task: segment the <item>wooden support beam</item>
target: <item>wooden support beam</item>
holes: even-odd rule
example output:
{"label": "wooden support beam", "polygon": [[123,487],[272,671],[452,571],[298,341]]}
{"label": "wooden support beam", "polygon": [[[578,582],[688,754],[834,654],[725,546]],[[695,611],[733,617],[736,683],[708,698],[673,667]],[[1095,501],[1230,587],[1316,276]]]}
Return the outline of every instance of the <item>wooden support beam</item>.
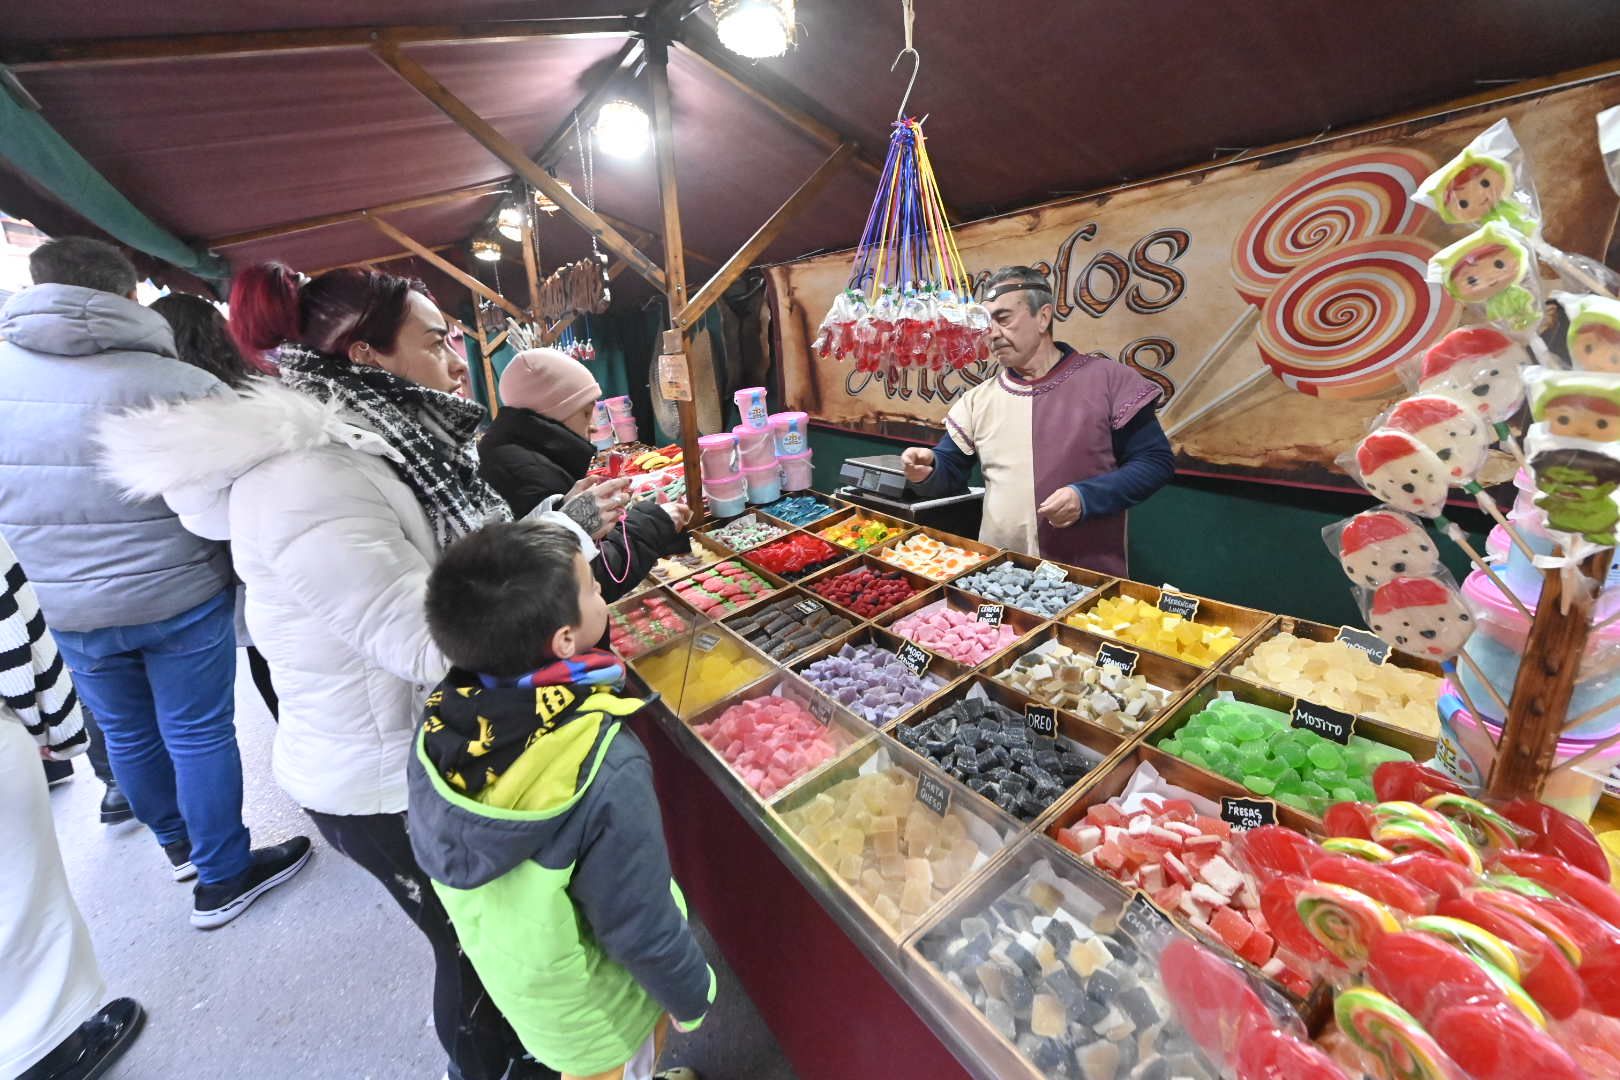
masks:
{"label": "wooden support beam", "polygon": [[461,283],[477,295],[493,301],[522,322],[528,317],[521,309],[481,281],[400,230],[382,218],[368,213],[365,219],[381,232]]}
{"label": "wooden support beam", "polygon": [[633,16],[603,16],[387,26],[381,25],[201,34],[87,39],[67,42],[9,43],[0,48],[0,61],[16,71],[72,65],[122,63],[370,47],[380,42],[396,45],[448,42],[498,42],[540,38],[574,38],[626,35],[637,31],[642,22]]}
{"label": "wooden support beam", "polygon": [[[661,40],[653,39],[648,42],[648,73],[653,109],[653,122],[663,228],[667,304],[672,328],[680,329],[675,317],[687,304],[686,280],[674,152],[672,101],[668,77],[668,45]],[[687,503],[691,507],[693,527],[702,524],[706,513],[701,491],[697,419],[695,401],[676,401],[677,414],[680,421]]]}
{"label": "wooden support beam", "polygon": [[[305,272],[311,277],[316,277],[333,270],[356,267],[372,267],[401,259],[418,257],[416,251],[406,250],[382,256],[333,265]],[[429,250],[438,253],[456,248],[455,244],[430,246]]]}
{"label": "wooden support beam", "polygon": [[410,86],[529,183],[550,197],[568,217],[599,238],[604,246],[627,261],[638,273],[661,290],[666,290],[664,273],[627,239],[529,158],[520,147],[499,132],[435,79],[418,63],[402,53],[397,44],[383,43],[372,47],[373,54]]}
{"label": "wooden support beam", "polygon": [[498,416],[500,406],[497,382],[491,354],[493,350],[489,347],[483,308],[475,298],[474,303],[475,320],[478,327],[478,341],[480,348],[481,365],[488,400],[486,404],[492,418]]}
{"label": "wooden support beam", "polygon": [[460,330],[465,337],[478,340],[473,330],[460,320],[441,309],[441,313],[449,323]]}
{"label": "wooden support beam", "polygon": [[536,209],[533,198],[527,190],[522,190],[520,194],[522,214],[520,239],[528,293],[528,308],[531,322],[539,323],[539,265],[536,247],[538,234],[535,225]]}
{"label": "wooden support beam", "polygon": [[488,342],[488,350],[492,353],[498,350],[506,341],[510,334],[510,327],[502,330],[492,339]]}
{"label": "wooden support beam", "polygon": [[822,164],[688,302],[674,317],[675,325],[684,330],[695,323],[766,249],[792,220],[817,198],[829,182],[855,154],[856,148],[854,143],[843,143]]}
{"label": "wooden support beam", "polygon": [[387,214],[451,202],[475,199],[505,193],[510,186],[507,178],[396,201],[368,208],[331,213],[266,227],[210,238],[201,242],[203,246],[214,249],[250,243],[330,226],[364,220],[367,214]]}
{"label": "wooden support beam", "polygon": [[533,160],[543,167],[549,167],[560,154],[574,132],[576,116],[579,120],[581,131],[588,131],[589,119],[620,85],[621,81],[643,56],[644,46],[641,40],[636,39],[626,43],[599,80],[586,94],[579,104],[542,144],[540,149],[533,156]]}

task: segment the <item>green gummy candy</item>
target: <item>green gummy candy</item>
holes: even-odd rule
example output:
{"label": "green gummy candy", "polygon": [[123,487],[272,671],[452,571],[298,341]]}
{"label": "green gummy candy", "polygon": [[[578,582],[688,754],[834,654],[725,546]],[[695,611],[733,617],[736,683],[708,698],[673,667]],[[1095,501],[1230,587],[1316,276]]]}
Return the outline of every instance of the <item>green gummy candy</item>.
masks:
{"label": "green gummy candy", "polygon": [[1350,802],[1357,801],[1357,794],[1352,788],[1340,786],[1332,788],[1331,795],[1332,799],[1337,802]]}
{"label": "green gummy candy", "polygon": [[1270,795],[1275,789],[1275,782],[1265,777],[1257,775],[1245,775],[1241,781],[1246,788],[1259,795]]}
{"label": "green gummy candy", "polygon": [[1343,765],[1344,756],[1329,743],[1320,741],[1307,750],[1306,756],[1310,763],[1319,769],[1338,769]]}
{"label": "green gummy candy", "polygon": [[1329,796],[1328,790],[1315,782],[1310,780],[1304,780],[1299,786],[1302,793],[1312,798],[1323,799]]}

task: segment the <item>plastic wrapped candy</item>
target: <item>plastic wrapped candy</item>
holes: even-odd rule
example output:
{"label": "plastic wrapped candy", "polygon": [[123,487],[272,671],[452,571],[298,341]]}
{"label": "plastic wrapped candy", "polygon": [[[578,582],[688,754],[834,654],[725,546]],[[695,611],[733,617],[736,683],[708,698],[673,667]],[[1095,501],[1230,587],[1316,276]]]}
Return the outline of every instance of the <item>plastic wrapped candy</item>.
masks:
{"label": "plastic wrapped candy", "polygon": [[1487,319],[1517,331],[1530,330],[1538,324],[1542,315],[1535,259],[1530,247],[1519,234],[1498,222],[1486,225],[1434,255],[1429,261],[1428,280],[1441,285],[1458,301],[1482,308]]}
{"label": "plastic wrapped candy", "polygon": [[1351,452],[1340,459],[1340,464],[1374,496],[1398,510],[1432,519],[1442,513],[1450,483],[1449,468],[1430,448],[1409,433],[1385,427],[1376,429],[1362,439]]}
{"label": "plastic wrapped candy", "polygon": [[1411,655],[1439,661],[1448,660],[1458,653],[1474,629],[1473,618],[1456,586],[1447,578],[1436,575],[1425,577],[1399,577],[1381,586],[1363,599],[1363,613],[1371,630],[1392,647]]}
{"label": "plastic wrapped candy", "polygon": [[1620,500],[1615,495],[1620,489],[1620,460],[1610,448],[1596,449],[1533,430],[1527,445],[1530,466],[1536,481],[1535,505],[1545,512],[1549,530],[1582,536],[1589,543],[1601,546],[1613,546],[1616,542],[1616,524],[1620,522]]}
{"label": "plastic wrapped candy", "polygon": [[1570,362],[1578,370],[1589,372],[1620,373],[1620,301],[1594,295],[1555,294],[1565,311],[1569,324],[1566,340]]}
{"label": "plastic wrapped candy", "polygon": [[858,292],[844,290],[838,294],[820,325],[817,336],[812,347],[814,354],[820,359],[839,359],[852,354],[854,347],[853,329],[860,316],[855,307],[856,303],[865,306]]}
{"label": "plastic wrapped candy", "polygon": [[1428,177],[1412,197],[1413,201],[1427,207],[1448,224],[1469,227],[1498,222],[1529,238],[1538,237],[1542,223],[1539,202],[1523,153],[1507,119],[1491,125],[1443,167]]}
{"label": "plastic wrapped candy", "polygon": [[[1474,326],[1453,330],[1424,354],[1418,387],[1422,393],[1440,393],[1472,406],[1482,418],[1495,425],[1504,424],[1516,414],[1522,403],[1520,371],[1530,360],[1528,349],[1518,341],[1492,327]],[[1498,437],[1506,433],[1499,428]]]}
{"label": "plastic wrapped candy", "polygon": [[1620,195],[1620,105],[1598,113],[1596,119],[1598,130],[1600,152],[1612,187]]}
{"label": "plastic wrapped candy", "polygon": [[1609,443],[1620,441],[1620,372],[1559,371],[1543,367],[1533,367],[1525,373],[1525,382],[1533,419],[1537,426],[1534,430],[1558,437],[1595,443]]}
{"label": "plastic wrapped candy", "polygon": [[1472,482],[1486,460],[1492,438],[1484,424],[1462,404],[1449,397],[1438,394],[1418,394],[1398,402],[1383,419],[1382,426],[1409,434],[1433,451],[1446,467],[1451,486],[1465,486]]}
{"label": "plastic wrapped candy", "polygon": [[1333,524],[1323,530],[1324,543],[1337,555],[1342,569],[1354,584],[1362,588],[1374,589],[1399,576],[1426,576],[1437,572],[1441,566],[1437,546],[1419,523],[1407,515],[1385,509],[1376,509]]}

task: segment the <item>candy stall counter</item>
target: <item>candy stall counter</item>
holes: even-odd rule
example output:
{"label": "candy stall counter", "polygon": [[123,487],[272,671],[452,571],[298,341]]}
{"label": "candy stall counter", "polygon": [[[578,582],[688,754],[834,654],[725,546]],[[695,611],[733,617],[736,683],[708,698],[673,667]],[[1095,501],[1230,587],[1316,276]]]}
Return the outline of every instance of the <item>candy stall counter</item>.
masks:
{"label": "candy stall counter", "polygon": [[1069,625],[1204,667],[1213,667],[1273,621],[1274,616],[1257,610],[1121,579],[1099,590],[1064,619]]}

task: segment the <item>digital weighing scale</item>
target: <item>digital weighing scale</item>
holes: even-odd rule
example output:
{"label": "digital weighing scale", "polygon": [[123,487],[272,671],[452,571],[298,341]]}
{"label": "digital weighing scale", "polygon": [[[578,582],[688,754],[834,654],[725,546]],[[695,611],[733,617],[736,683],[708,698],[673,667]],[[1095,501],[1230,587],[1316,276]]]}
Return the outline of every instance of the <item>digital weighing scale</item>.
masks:
{"label": "digital weighing scale", "polygon": [[840,468],[839,478],[844,484],[834,493],[839,497],[878,512],[923,526],[967,537],[977,537],[982,519],[983,487],[970,487],[966,494],[929,499],[920,498],[907,487],[900,455],[876,455],[847,459]]}

